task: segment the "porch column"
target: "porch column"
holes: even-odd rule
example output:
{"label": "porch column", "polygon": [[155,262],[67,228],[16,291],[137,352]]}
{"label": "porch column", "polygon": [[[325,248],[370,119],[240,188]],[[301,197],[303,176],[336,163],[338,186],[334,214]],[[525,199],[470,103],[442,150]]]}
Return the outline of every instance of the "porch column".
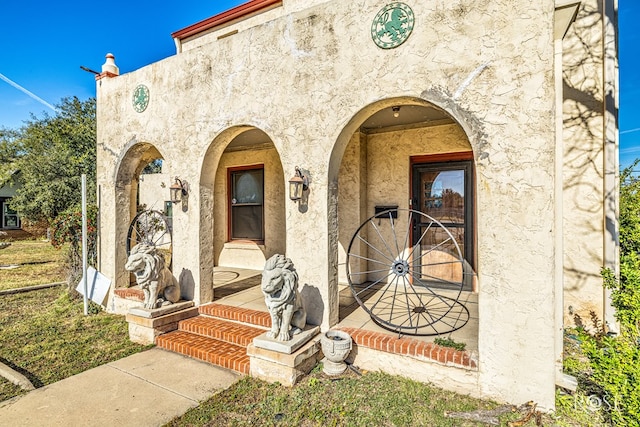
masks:
{"label": "porch column", "polygon": [[[300,167],[310,179],[309,189],[299,203],[286,199],[286,238],[287,256],[292,259],[299,276],[299,287],[307,313],[307,323],[321,326],[323,332],[338,323],[337,242],[337,180],[327,185],[327,173],[319,162],[311,162],[307,165],[301,162]],[[286,181],[293,174],[296,164],[288,163],[284,165],[284,174]]]}

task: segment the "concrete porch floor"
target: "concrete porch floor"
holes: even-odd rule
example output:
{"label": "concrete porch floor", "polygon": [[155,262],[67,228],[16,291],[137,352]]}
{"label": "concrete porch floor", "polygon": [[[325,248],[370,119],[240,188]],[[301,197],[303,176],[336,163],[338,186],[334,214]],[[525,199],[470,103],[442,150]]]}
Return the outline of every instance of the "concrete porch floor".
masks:
{"label": "concrete porch floor", "polygon": [[[227,267],[214,267],[214,301],[223,304],[267,312],[263,294],[260,289],[261,271]],[[368,313],[360,307],[353,297],[348,284],[340,284],[340,310],[338,327],[347,327],[396,335],[395,333],[381,327],[373,321]],[[464,326],[456,331],[442,335],[442,338],[447,338],[466,344],[466,351],[478,351],[478,295],[472,292],[462,292],[459,301],[469,310],[469,320]],[[406,336],[426,342],[433,342],[436,337],[432,336]]]}

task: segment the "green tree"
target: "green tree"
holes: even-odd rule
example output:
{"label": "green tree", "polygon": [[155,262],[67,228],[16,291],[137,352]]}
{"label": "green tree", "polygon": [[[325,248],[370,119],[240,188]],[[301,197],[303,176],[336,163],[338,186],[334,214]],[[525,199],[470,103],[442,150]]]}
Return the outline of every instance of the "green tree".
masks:
{"label": "green tree", "polygon": [[18,139],[18,131],[4,128],[0,128],[0,184],[7,182],[17,170],[16,162],[20,156],[21,151]]}
{"label": "green tree", "polygon": [[0,136],[0,155],[5,155],[11,163],[9,169],[21,171],[21,185],[10,205],[24,218],[35,221],[43,220],[50,222],[62,212],[79,205],[81,198],[81,174],[87,174],[87,191],[89,203],[95,203],[96,161],[96,132],[95,99],[91,98],[81,102],[77,97],[63,98],[57,106],[57,113],[52,116],[46,115],[42,118],[33,117],[23,127],[14,131],[5,131]]}

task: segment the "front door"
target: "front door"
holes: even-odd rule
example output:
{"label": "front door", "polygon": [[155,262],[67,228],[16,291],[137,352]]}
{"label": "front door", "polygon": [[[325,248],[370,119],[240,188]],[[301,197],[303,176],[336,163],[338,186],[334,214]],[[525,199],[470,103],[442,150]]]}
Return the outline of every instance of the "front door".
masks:
{"label": "front door", "polygon": [[427,232],[432,225],[425,217],[415,215],[412,234],[414,253],[421,254],[413,260],[414,270],[420,279],[431,286],[456,288],[462,282],[465,290],[471,290],[471,271],[473,267],[473,227],[472,161],[455,161],[453,162],[427,163],[414,164],[412,172],[412,209],[419,211],[438,221],[448,230],[455,240],[464,258],[463,264],[458,258],[455,244],[445,231]]}

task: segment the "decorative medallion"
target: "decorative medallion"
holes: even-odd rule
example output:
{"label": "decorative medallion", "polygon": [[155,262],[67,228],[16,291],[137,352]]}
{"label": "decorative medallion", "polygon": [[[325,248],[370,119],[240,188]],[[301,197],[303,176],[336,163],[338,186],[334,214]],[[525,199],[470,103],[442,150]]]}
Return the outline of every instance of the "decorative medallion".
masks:
{"label": "decorative medallion", "polygon": [[136,112],[141,113],[145,111],[148,105],[149,101],[149,90],[146,86],[141,84],[136,87],[133,94],[133,106]]}
{"label": "decorative medallion", "polygon": [[415,17],[411,8],[405,3],[396,2],[389,4],[379,11],[372,24],[371,31],[372,37],[374,41],[380,48],[387,49],[392,49],[397,47],[404,43],[410,36],[414,27]]}

